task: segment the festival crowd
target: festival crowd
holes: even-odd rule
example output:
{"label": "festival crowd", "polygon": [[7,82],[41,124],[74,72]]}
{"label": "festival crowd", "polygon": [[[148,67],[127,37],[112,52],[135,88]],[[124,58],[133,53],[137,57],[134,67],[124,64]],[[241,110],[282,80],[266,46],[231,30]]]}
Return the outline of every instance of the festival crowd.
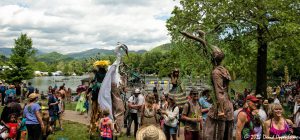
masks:
{"label": "festival crowd", "polygon": [[[232,137],[232,139],[240,140],[261,139],[297,139],[300,134],[300,81],[295,81],[275,87],[268,87],[268,93],[266,98],[259,94],[255,94],[254,90],[245,89],[244,93],[234,93],[235,97],[232,100],[234,107],[233,120],[227,121],[233,124],[233,130],[225,133],[226,136],[221,139],[228,139],[225,137]],[[215,128],[211,128],[211,121],[207,121],[209,109],[212,107],[213,103],[209,89],[205,89],[199,94],[198,90],[193,89],[189,92],[188,101],[182,106],[176,105],[176,96],[170,94],[160,93],[159,94],[155,88],[152,93],[146,94],[141,93],[140,89],[135,89],[134,93],[128,100],[128,114],[127,112],[128,121],[124,123],[127,127],[126,136],[131,137],[131,125],[134,121],[134,126],[133,137],[139,138],[137,132],[141,129],[150,125],[155,125],[163,131],[167,140],[171,139],[175,140],[179,138],[181,124],[184,128],[183,129],[184,139],[188,140],[195,139],[199,140],[208,139],[206,133],[207,132],[212,130],[217,131]]]}
{"label": "festival crowd", "polygon": [[[209,116],[208,112],[214,103],[212,98],[210,89],[204,89],[200,94],[198,89],[192,88],[189,92],[186,103],[182,106],[178,105],[178,98],[175,94],[165,93],[154,86],[153,92],[149,93],[142,89],[136,88],[132,91],[132,95],[127,98],[128,88],[123,88],[120,93],[124,100],[126,109],[124,123],[127,137],[133,137],[139,140],[147,138],[152,139],[169,139],[178,140],[182,130],[184,139],[189,140],[193,139],[201,140],[208,139],[206,133],[216,129],[209,127],[214,125],[208,120]],[[245,89],[244,93],[234,93],[234,99],[231,100],[234,108],[233,119],[227,121],[233,124],[233,131],[226,133],[238,140],[263,139],[296,139],[300,132],[300,81],[296,81],[274,87],[268,87],[268,93],[266,97],[256,94],[254,90]],[[3,110],[1,114],[1,124],[0,133],[1,139],[26,140],[24,139],[34,140],[47,139],[48,136],[58,130],[64,131],[61,118],[64,112],[66,102],[71,102],[71,89],[66,89],[64,83],[61,87],[54,86],[53,88],[49,86],[48,91],[47,106],[43,106],[39,100],[43,95],[29,83],[17,85],[6,85],[0,81],[0,88]],[[90,100],[97,100],[97,88],[96,84],[93,80],[90,87],[82,85],[77,88],[77,101],[76,110],[82,114],[89,112]],[[113,139],[115,126],[109,110],[103,109],[100,117],[96,118],[96,126],[100,137],[104,140],[109,140]],[[177,83],[172,83],[175,88]],[[151,133],[153,129],[156,134]],[[6,129],[7,133],[4,133]]]}
{"label": "festival crowd", "polygon": [[[55,130],[63,130],[61,118],[65,108],[65,103],[66,101],[70,102],[71,92],[70,88],[66,89],[64,84],[58,88],[55,84],[54,89],[49,85],[48,92],[48,96],[42,93],[39,93],[38,89],[33,87],[33,86],[30,82],[26,83],[18,84],[14,85],[10,84],[10,85],[4,83],[0,80],[1,105],[4,106],[1,116],[0,135],[0,139],[19,140],[47,140],[47,137],[55,132]],[[43,102],[48,105],[43,106],[42,103]],[[59,126],[56,125],[58,121]]]}

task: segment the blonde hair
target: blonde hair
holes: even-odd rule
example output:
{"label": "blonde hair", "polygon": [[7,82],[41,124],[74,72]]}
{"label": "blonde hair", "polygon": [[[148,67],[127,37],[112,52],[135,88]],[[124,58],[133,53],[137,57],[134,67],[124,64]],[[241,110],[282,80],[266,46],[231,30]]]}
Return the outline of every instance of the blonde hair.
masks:
{"label": "blonde hair", "polygon": [[150,93],[152,94],[148,94],[146,98],[146,102],[149,104],[151,104],[151,105],[155,103],[155,98],[154,94]]}
{"label": "blonde hair", "polygon": [[274,112],[276,108],[281,108],[284,113],[284,110],[281,104],[277,103],[272,103],[274,104],[270,104],[269,107],[268,111],[268,115],[270,119],[273,118],[274,118]]}

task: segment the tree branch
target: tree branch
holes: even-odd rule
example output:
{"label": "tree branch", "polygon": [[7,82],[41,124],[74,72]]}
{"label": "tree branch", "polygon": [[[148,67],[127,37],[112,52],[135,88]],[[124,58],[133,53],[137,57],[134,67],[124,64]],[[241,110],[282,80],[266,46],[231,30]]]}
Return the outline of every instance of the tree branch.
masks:
{"label": "tree branch", "polygon": [[[189,33],[183,31],[179,31],[180,33],[188,38],[192,39],[199,42],[205,47],[207,47],[207,43],[203,38],[199,38],[202,36],[198,37],[197,37]],[[199,34],[204,33],[203,31],[199,30],[198,32]],[[203,34],[202,34],[203,36],[205,35]]]}

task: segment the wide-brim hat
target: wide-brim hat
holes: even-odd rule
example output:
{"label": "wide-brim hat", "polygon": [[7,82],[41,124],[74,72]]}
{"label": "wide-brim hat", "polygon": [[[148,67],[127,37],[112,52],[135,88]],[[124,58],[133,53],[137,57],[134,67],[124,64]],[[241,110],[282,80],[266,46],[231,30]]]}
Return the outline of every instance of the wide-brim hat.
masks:
{"label": "wide-brim hat", "polygon": [[37,98],[39,96],[35,93],[32,93],[27,97],[31,100]]}
{"label": "wide-brim hat", "polygon": [[166,140],[166,137],[163,131],[159,128],[153,125],[148,125],[150,126],[143,127],[138,130],[136,136],[136,140]]}

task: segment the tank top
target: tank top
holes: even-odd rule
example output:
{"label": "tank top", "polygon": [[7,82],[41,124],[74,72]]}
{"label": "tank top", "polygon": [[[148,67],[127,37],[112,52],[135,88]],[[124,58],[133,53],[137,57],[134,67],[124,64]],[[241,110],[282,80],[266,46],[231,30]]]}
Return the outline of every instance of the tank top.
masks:
{"label": "tank top", "polygon": [[253,116],[252,117],[251,112],[245,109],[243,109],[238,113],[243,112],[245,112],[247,115],[247,122],[245,124],[243,130],[242,128],[241,136],[242,138],[240,139],[245,140],[250,140],[252,136],[253,135],[255,134],[254,129],[253,120],[252,122],[253,118],[252,120]]}
{"label": "tank top", "polygon": [[100,126],[101,134],[100,132],[101,137],[110,138],[112,138],[112,130],[110,126],[110,124],[108,124],[109,120],[110,120],[109,117],[105,117],[104,119],[103,117],[103,120],[100,125],[102,126]]}
{"label": "tank top", "polygon": [[153,104],[151,109],[144,106],[143,119],[143,125],[145,125],[156,124],[157,122],[156,115],[156,111],[153,106]]}
{"label": "tank top", "polygon": [[273,126],[272,119],[271,120],[270,126],[271,124],[270,128],[269,132],[270,130],[270,137],[278,137],[285,136],[290,134],[289,130],[289,126],[286,121],[285,119],[284,124],[284,129],[280,130],[277,129]]}

